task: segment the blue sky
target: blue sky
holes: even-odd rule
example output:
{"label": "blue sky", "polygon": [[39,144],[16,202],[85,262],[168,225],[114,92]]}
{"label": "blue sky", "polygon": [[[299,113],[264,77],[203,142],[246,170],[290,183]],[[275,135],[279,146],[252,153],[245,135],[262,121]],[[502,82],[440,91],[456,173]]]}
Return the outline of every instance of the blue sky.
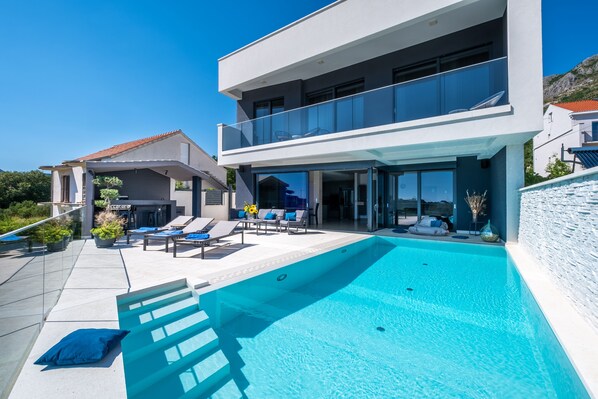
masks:
{"label": "blue sky", "polygon": [[[209,153],[216,154],[216,124],[234,122],[234,102],[217,92],[217,58],[332,2],[328,0],[193,1],[109,0],[54,0],[50,1],[0,0],[0,170],[29,170],[71,159],[120,143],[180,128]],[[572,0],[563,5],[561,0],[545,0],[543,5],[544,37],[544,75],[567,71],[583,59],[598,52],[598,41],[587,16],[598,15],[598,2],[594,0]]]}

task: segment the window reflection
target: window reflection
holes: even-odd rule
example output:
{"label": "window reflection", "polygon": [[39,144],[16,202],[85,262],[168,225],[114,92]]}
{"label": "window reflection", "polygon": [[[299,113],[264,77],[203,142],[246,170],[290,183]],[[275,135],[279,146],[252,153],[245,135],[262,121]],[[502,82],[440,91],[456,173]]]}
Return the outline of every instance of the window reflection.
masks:
{"label": "window reflection", "polygon": [[257,191],[258,207],[263,208],[288,209],[307,209],[308,175],[305,171],[298,173],[259,174],[257,174]]}

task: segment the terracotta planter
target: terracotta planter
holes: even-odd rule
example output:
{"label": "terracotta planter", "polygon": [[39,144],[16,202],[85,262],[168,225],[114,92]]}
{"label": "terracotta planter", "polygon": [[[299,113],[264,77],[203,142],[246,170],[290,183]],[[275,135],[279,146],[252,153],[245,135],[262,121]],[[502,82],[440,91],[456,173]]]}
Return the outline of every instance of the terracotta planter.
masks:
{"label": "terracotta planter", "polygon": [[94,236],[94,240],[97,248],[105,248],[112,247],[114,244],[116,240],[116,238],[108,239],[104,240],[98,237],[99,236]]}

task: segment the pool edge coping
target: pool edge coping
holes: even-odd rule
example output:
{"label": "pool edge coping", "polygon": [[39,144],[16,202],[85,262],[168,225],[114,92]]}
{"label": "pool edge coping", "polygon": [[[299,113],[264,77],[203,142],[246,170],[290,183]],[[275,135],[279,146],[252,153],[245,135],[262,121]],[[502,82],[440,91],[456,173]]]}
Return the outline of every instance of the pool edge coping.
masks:
{"label": "pool edge coping", "polygon": [[598,352],[598,335],[576,310],[561,290],[559,290],[542,269],[539,263],[516,242],[505,246],[507,252],[531,293],[576,372],[591,398],[598,397]]}

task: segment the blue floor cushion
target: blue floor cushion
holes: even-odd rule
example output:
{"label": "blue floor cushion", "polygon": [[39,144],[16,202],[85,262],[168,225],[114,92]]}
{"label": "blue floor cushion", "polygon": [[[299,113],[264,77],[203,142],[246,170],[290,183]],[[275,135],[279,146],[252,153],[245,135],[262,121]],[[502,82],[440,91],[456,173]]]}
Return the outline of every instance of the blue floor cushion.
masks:
{"label": "blue floor cushion", "polygon": [[55,366],[74,365],[92,363],[99,361],[130,332],[126,330],[112,329],[79,329],[71,333],[65,337],[50,349],[35,362],[34,364]]}
{"label": "blue floor cushion", "polygon": [[205,240],[210,238],[210,236],[209,234],[201,233],[193,233],[188,235],[187,235],[186,239],[189,240]]}
{"label": "blue floor cushion", "polygon": [[470,237],[463,235],[455,235],[451,237],[454,239],[467,239]]}

